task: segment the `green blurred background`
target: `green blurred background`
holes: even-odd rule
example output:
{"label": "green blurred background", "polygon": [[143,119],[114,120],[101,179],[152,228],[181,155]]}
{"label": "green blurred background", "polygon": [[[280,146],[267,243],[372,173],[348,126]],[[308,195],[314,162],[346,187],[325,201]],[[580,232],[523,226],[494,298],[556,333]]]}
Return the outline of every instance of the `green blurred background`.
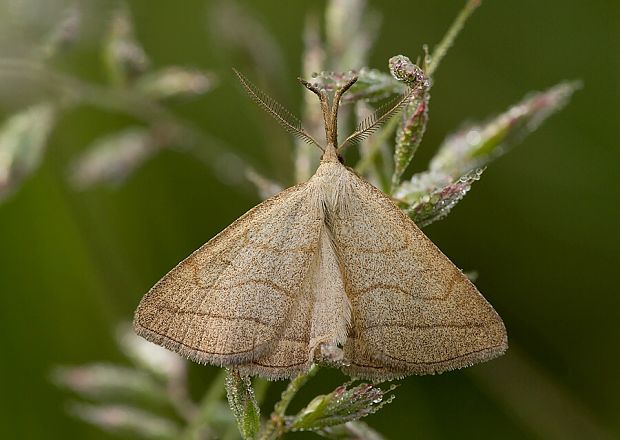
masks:
{"label": "green blurred background", "polygon": [[[563,79],[581,79],[584,85],[564,111],[553,117],[521,145],[491,166],[449,217],[425,231],[458,266],[479,271],[478,287],[505,320],[512,347],[503,358],[475,367],[438,376],[403,379],[394,403],[366,421],[390,438],[620,438],[620,380],[618,256],[620,133],[620,2],[611,0],[523,1],[483,2],[435,76],[428,131],[413,168],[422,169],[441,140],[465,121],[482,119],[508,107],[529,91],[544,89]],[[122,360],[112,336],[116,323],[129,320],[140,297],[171,267],[260,200],[250,188],[232,186],[192,156],[166,150],[147,163],[119,187],[76,192],[66,183],[67,165],[94,138],[134,122],[128,116],[83,106],[63,116],[53,133],[42,167],[11,197],[0,205],[0,330],[3,353],[0,357],[0,439],[104,439],[113,437],[65,415],[66,393],[55,388],[48,377],[53,366]],[[255,109],[236,84],[229,67],[250,68],[250,60],[227,52],[209,26],[213,2],[202,0],[175,2],[135,0],[129,2],[137,34],[155,66],[186,65],[212,70],[221,78],[218,87],[202,98],[173,106],[173,111],[233,146],[270,177],[285,179],[291,176],[289,138]],[[388,57],[401,53],[416,58],[423,43],[436,44],[464,2],[370,1],[368,6],[382,16],[382,27],[368,65],[385,70]],[[238,5],[257,17],[283,51],[260,57],[278,73],[262,84],[293,109],[299,108],[304,91],[296,83],[303,46],[301,31],[307,12],[323,13],[324,2],[288,2],[259,0]],[[0,58],[19,56],[61,18],[63,0],[0,0]],[[94,82],[104,82],[99,45],[114,1],[82,1],[84,32],[73,50],[57,67]],[[0,116],[5,116],[40,99],[41,91],[22,80],[2,77],[0,84]],[[336,371],[320,375],[307,398],[344,380]],[[215,368],[193,367],[193,391],[198,397]],[[274,402],[282,383],[271,388],[267,404]]]}

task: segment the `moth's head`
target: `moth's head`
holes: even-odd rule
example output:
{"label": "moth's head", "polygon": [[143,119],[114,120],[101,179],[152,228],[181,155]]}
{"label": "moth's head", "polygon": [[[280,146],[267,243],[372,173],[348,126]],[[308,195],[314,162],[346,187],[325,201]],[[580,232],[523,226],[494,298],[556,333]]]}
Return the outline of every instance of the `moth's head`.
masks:
{"label": "moth's head", "polygon": [[339,162],[340,164],[344,164],[344,160],[343,157],[338,150],[333,144],[329,143],[325,149],[324,149],[322,154],[320,158],[321,163],[326,162]]}
{"label": "moth's head", "polygon": [[321,146],[301,125],[301,121],[288,111],[284,107],[253,84],[239,72],[233,69],[239,78],[243,86],[251,97],[289,131],[309,143],[315,144],[323,153],[321,157],[321,162],[337,162],[344,163],[341,152],[347,144],[359,141],[372,134],[382,124],[395,114],[410,101],[416,89],[407,88],[404,94],[399,96],[393,101],[381,107],[373,114],[361,121],[354,132],[345,139],[342,143],[338,144],[337,135],[338,131],[337,124],[338,111],[342,96],[359,80],[356,74],[349,74],[340,86],[336,88],[331,99],[326,88],[316,83],[311,83],[299,77],[299,81],[309,90],[318,96],[321,106],[325,126],[326,140],[326,146]]}
{"label": "moth's head", "polygon": [[338,130],[337,125],[337,120],[339,105],[343,94],[352,87],[358,79],[357,75],[350,75],[346,82],[336,89],[330,102],[327,89],[315,83],[311,83],[301,78],[298,78],[302,85],[318,96],[321,106],[324,121],[327,145],[323,150],[321,161],[338,161],[344,163],[340,151],[344,146],[344,142],[339,148],[337,137]]}
{"label": "moth's head", "polygon": [[311,83],[301,78],[298,79],[306,88],[317,95],[321,104],[325,126],[327,144],[325,148],[318,147],[324,151],[320,161],[337,161],[344,163],[341,153],[346,145],[361,141],[373,133],[392,116],[396,114],[411,100],[421,83],[419,80],[414,88],[406,86],[405,93],[396,97],[379,108],[372,114],[360,121],[355,130],[342,143],[338,144],[337,137],[338,130],[337,123],[338,110],[342,96],[355,84],[358,79],[356,75],[350,74],[340,86],[336,88],[330,103],[327,89],[316,83]]}

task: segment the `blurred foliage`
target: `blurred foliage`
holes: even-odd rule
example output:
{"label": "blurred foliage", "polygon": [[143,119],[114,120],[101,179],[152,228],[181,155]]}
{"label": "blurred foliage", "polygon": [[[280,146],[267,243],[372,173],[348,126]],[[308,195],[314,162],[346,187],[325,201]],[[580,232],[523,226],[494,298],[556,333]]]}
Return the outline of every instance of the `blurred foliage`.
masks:
{"label": "blurred foliage", "polygon": [[[183,122],[166,108],[165,103],[171,99],[184,99],[201,96],[210,90],[215,82],[215,75],[209,72],[175,66],[152,70],[148,56],[134,35],[132,20],[127,6],[119,6],[113,12],[102,42],[102,63],[109,81],[108,85],[95,84],[69,74],[62,73],[54,67],[53,56],[60,56],[68,41],[75,40],[79,30],[79,14],[73,6],[67,12],[67,17],[61,21],[44,44],[46,57],[34,56],[2,59],[0,68],[6,75],[19,75],[26,71],[55,90],[49,101],[8,120],[0,134],[3,139],[0,151],[5,159],[0,163],[1,189],[7,192],[36,170],[44,153],[48,134],[53,129],[52,108],[58,113],[65,112],[87,105],[92,105],[130,115],[142,121],[143,125],[124,129],[95,139],[72,165],[71,181],[77,188],[84,189],[97,184],[119,183],[146,161],[165,148],[181,147],[192,152],[197,142],[203,142],[207,135]],[[206,149],[204,160],[210,159]]]}
{"label": "blurred foliage", "polygon": [[[280,22],[272,17],[284,17],[293,10],[300,11],[299,6],[280,5],[272,10],[265,7],[263,18],[252,12],[263,7],[230,1],[208,3],[208,28],[214,49],[219,47],[221,60],[212,56],[201,58],[205,43],[197,40],[186,46],[187,57],[177,55],[178,45],[170,52],[166,48],[170,40],[188,29],[185,21],[189,16],[182,9],[153,8],[172,29],[150,29],[146,6],[139,1],[119,5],[93,1],[82,4],[65,5],[59,0],[55,0],[38,9],[27,1],[0,6],[19,24],[7,47],[0,40],[0,47],[7,55],[0,58],[0,77],[6,81],[0,88],[0,99],[7,97],[6,116],[0,128],[0,203],[5,202],[7,207],[0,207],[8,213],[26,203],[55,210],[70,203],[82,230],[76,233],[73,224],[65,231],[60,231],[59,239],[69,248],[52,261],[44,250],[46,238],[62,225],[62,220],[46,218],[34,249],[46,258],[45,267],[34,268],[45,276],[41,280],[44,286],[48,279],[63,284],[23,300],[18,296],[6,297],[0,308],[6,310],[7,316],[0,314],[0,321],[6,324],[5,334],[14,335],[15,342],[9,339],[9,347],[21,349],[19,341],[31,342],[31,331],[39,326],[33,321],[30,330],[23,329],[10,316],[15,310],[33,306],[41,316],[46,316],[45,304],[55,304],[38,296],[81,291],[83,285],[97,285],[96,289],[114,293],[122,286],[120,298],[109,295],[104,299],[82,301],[81,295],[67,293],[54,308],[54,313],[66,310],[68,319],[73,310],[95,309],[116,299],[122,304],[121,316],[127,317],[134,302],[148,285],[163,270],[188,252],[182,230],[190,225],[203,225],[203,219],[196,220],[195,200],[206,202],[206,223],[212,233],[226,224],[226,215],[217,211],[226,205],[230,215],[246,203],[247,194],[238,190],[244,180],[253,185],[262,198],[268,197],[293,181],[303,181],[311,175],[318,160],[317,150],[299,141],[285,157],[293,176],[257,170],[269,168],[256,157],[257,145],[266,145],[274,163],[281,167],[283,160],[276,147],[283,142],[280,134],[271,132],[270,124],[260,120],[264,135],[245,136],[252,122],[244,123],[243,130],[239,130],[242,109],[237,108],[217,85],[226,85],[231,58],[240,61],[242,69],[279,96],[284,96],[283,84],[291,82],[297,67],[287,67],[288,53],[296,53],[281,32],[283,28],[298,32],[300,20],[297,12],[297,27]],[[360,78],[345,100],[352,105],[342,110],[343,129],[367,118],[393,96],[401,94],[413,83],[421,84],[400,115],[387,122],[373,137],[360,141],[359,153],[351,152],[347,159],[368,179],[393,197],[413,220],[423,227],[446,216],[480,178],[484,167],[520,141],[550,115],[563,107],[579,84],[567,82],[529,96],[503,113],[482,123],[468,123],[440,143],[430,127],[430,142],[441,145],[432,158],[419,147],[429,122],[430,91],[452,78],[457,80],[446,88],[455,96],[443,99],[444,108],[433,101],[438,110],[433,120],[441,120],[442,112],[452,117],[451,103],[464,99],[466,89],[476,81],[496,89],[500,75],[529,87],[532,81],[527,82],[513,73],[513,65],[518,62],[522,72],[533,71],[537,52],[527,53],[528,63],[503,54],[487,54],[487,58],[507,56],[509,72],[499,73],[483,65],[483,53],[491,47],[483,44],[478,66],[460,58],[469,77],[446,69],[436,81],[436,70],[466,18],[478,5],[479,1],[470,1],[446,36],[430,54],[423,48],[415,64],[402,55],[390,58],[389,72],[367,67],[376,58],[383,64],[396,48],[417,52],[417,46],[409,40],[409,17],[401,11],[402,5],[384,4],[368,7],[363,0],[332,0],[327,2],[323,30],[316,11],[306,16],[303,40],[302,75],[329,89],[342,82],[351,68]],[[596,337],[583,335],[583,340],[567,337],[566,342],[551,339],[546,343],[557,351],[554,355],[543,352],[545,333],[542,342],[534,330],[519,324],[518,311],[503,312],[510,334],[517,340],[507,357],[488,366],[472,368],[429,385],[419,379],[407,379],[406,386],[417,386],[412,396],[399,394],[403,403],[392,405],[397,416],[386,411],[374,421],[385,433],[394,438],[414,435],[435,438],[443,436],[483,437],[491,433],[507,438],[522,438],[526,435],[539,438],[612,438],[620,427],[612,425],[614,410],[620,403],[613,393],[619,390],[607,381],[614,379],[606,374],[595,376],[599,370],[617,364],[618,357],[608,364],[591,366],[585,353],[607,353],[605,345],[586,346],[588,341]],[[200,400],[192,396],[186,363],[165,351],[139,340],[129,332],[120,331],[117,342],[131,365],[108,362],[56,368],[52,375],[53,381],[76,395],[81,400],[69,403],[68,412],[88,423],[127,438],[209,438],[217,434],[226,438],[236,438],[238,425],[245,438],[252,438],[258,430],[259,406],[265,398],[267,404],[275,403],[266,394],[267,384],[261,380],[253,385],[246,379],[229,374],[227,385],[233,416],[224,402],[225,375],[221,373],[210,381],[207,392]],[[308,377],[283,394],[265,428],[279,435],[284,431],[311,430],[329,439],[381,439],[381,435],[362,422],[353,420],[371,413],[392,399],[382,400],[385,392],[369,384],[348,384],[324,395],[305,395],[301,387]],[[513,228],[521,227],[521,221],[505,218],[512,213],[530,223],[542,217],[562,191],[579,198],[579,189],[588,179],[575,179],[583,169],[577,165],[570,177],[555,178],[563,152],[571,153],[566,144],[575,140],[562,136],[562,140],[550,137],[549,142],[560,145],[550,157],[538,151],[535,160],[528,156],[526,164],[538,162],[542,175],[526,171],[510,177],[502,193],[482,193],[487,205],[472,202],[481,211],[493,204],[509,213],[486,223],[497,227],[499,232],[487,231],[487,236],[495,239],[506,248],[502,255],[522,254],[527,260],[533,256],[519,251],[518,246],[505,244],[506,238],[495,235],[507,230],[497,223],[502,220]],[[93,339],[105,340],[104,330],[77,335],[78,329],[92,328],[86,317],[81,324],[78,317],[65,320],[60,312],[55,334],[64,335],[64,352],[72,362],[103,358],[106,353],[114,357],[110,347],[97,346]],[[144,232],[148,237],[159,237],[152,243],[144,243],[119,230],[131,231],[131,227],[108,226],[117,222],[104,213],[120,195],[92,188],[102,184],[113,186],[134,195],[128,203],[129,210],[146,208],[151,215],[138,214],[135,222],[154,232],[146,223],[155,221],[159,234]],[[483,240],[478,236],[473,242],[461,237],[452,241],[464,243],[462,252],[481,269],[490,289],[510,291],[506,282],[511,271],[476,256]],[[18,404],[11,399],[3,402],[5,414],[21,414],[0,430],[4,437],[49,438],[50,432],[23,422],[33,411]],[[15,385],[7,386],[10,390],[19,384],[24,388],[43,385],[35,379],[25,382],[28,372],[37,371],[40,376],[54,363],[65,363],[66,359],[41,347],[35,362],[43,355],[42,368],[26,367],[28,355],[18,351],[9,365],[18,365],[19,376],[5,374],[5,380],[15,377]],[[1,285],[3,293],[19,289],[34,288],[35,282],[17,271],[11,275],[11,267],[24,266],[15,250],[23,248],[23,241],[17,247],[7,240]],[[203,199],[182,195],[181,183],[195,185],[190,161],[179,162],[168,151],[187,153],[204,165],[220,180],[203,180],[196,186],[209,189]],[[582,318],[582,308],[577,306],[573,315],[570,303],[546,305],[534,295],[527,295],[528,318],[523,321],[529,326],[531,319],[542,323],[554,311]],[[54,430],[53,436],[78,436],[82,438],[99,438],[94,431],[82,431],[64,420],[52,420],[45,413],[50,397],[34,399],[42,423]],[[137,267],[124,267],[124,262],[159,252],[167,247],[176,249],[168,257],[159,259],[155,270],[142,265],[141,281],[131,284],[126,275]],[[314,136],[322,131],[322,120],[314,97],[304,95],[301,112],[303,125]],[[499,19],[518,27],[518,15],[504,16],[500,5],[493,10],[496,20],[480,20],[475,26],[488,29],[482,33],[488,39],[487,32],[503,33]],[[570,214],[579,217],[588,211],[604,219],[610,207],[580,197],[578,210],[572,196]],[[588,137],[580,140],[590,142],[610,142],[602,134],[606,128],[600,121],[614,120],[611,109],[608,115],[598,112],[598,122],[591,123]],[[67,177],[72,189],[89,190],[78,197],[55,179],[51,188],[45,183],[36,197],[30,194],[28,179],[35,185],[50,181],[50,175]],[[82,263],[58,277],[50,272],[72,251]],[[578,69],[579,65],[567,73],[556,70],[541,80],[548,81],[557,76],[582,76],[590,88],[590,71]],[[567,227],[548,211],[547,230],[549,237],[560,236]],[[298,392],[311,402],[292,416],[285,413],[291,400]],[[600,294],[607,286],[600,277],[587,285],[601,302],[612,301]],[[561,243],[546,242],[550,250],[534,257],[546,264],[561,248]],[[468,101],[456,107],[461,114],[475,114],[485,108],[478,103]],[[422,27],[414,32],[426,37],[425,30],[438,36],[423,24],[424,14],[413,5],[415,22]],[[187,64],[207,64],[214,67],[209,70],[166,64],[167,59],[178,59]],[[156,200],[151,194],[158,191],[163,195],[154,209],[136,203],[141,197]],[[512,211],[504,201],[522,195],[529,202]],[[501,308],[518,310],[520,299],[515,295],[499,303]],[[559,360],[575,358],[568,355],[560,356],[563,350],[578,351],[577,361],[568,368]],[[236,149],[221,140],[227,129],[231,144],[250,143],[247,149]],[[605,162],[599,162],[601,169],[588,173],[591,183],[604,173]],[[192,216],[191,221],[171,214],[180,206],[185,206],[186,216]],[[603,254],[585,249],[580,258],[604,258]],[[61,148],[60,142],[87,145],[80,153],[74,148]],[[12,83],[17,84],[15,90],[26,90],[25,97],[17,99],[10,93]],[[529,37],[524,30],[513,33],[521,46],[527,46],[520,37]],[[453,430],[442,423],[447,417],[461,425]],[[80,271],[79,277],[90,278],[89,282],[70,282],[68,276],[74,277]],[[461,403],[452,409],[449,402],[459,399],[469,402],[468,409]],[[193,237],[190,246],[196,247],[194,240],[211,236],[202,231]],[[25,34],[26,24],[38,29],[35,36]],[[556,186],[557,193],[543,194],[545,185]],[[539,241],[539,251],[545,241],[540,231],[532,231]],[[428,403],[438,412],[432,416],[422,407]],[[481,212],[475,212],[476,226],[485,221]],[[470,384],[475,384],[487,397],[478,397]],[[421,162],[430,158],[428,170],[419,171]],[[441,427],[429,428],[429,420],[440,420]],[[564,297],[564,291],[557,286],[561,299],[571,298],[577,303],[582,298]],[[207,386],[197,379],[191,388],[203,389]],[[194,116],[197,110],[206,112],[209,117],[201,119]],[[571,336],[571,329],[561,327],[547,332],[560,331]],[[77,344],[91,347],[79,356]],[[588,265],[581,265],[574,273],[587,273]],[[461,413],[478,418],[457,421]],[[527,276],[540,278],[548,275],[534,271]],[[602,402],[594,398],[605,391],[609,393]],[[427,23],[445,23],[449,15]],[[525,189],[531,179],[538,185],[530,190]],[[380,9],[383,20],[383,31],[379,35]],[[597,389],[595,377],[600,377],[604,385]],[[24,233],[28,233],[28,219],[24,217]],[[374,55],[371,50],[378,39],[380,43]],[[167,183],[164,191],[155,179]],[[415,173],[410,169],[414,156],[421,159],[413,162]],[[533,4],[515,9],[539,8]],[[562,269],[552,264],[546,271]],[[497,272],[488,274],[488,267],[495,267]],[[192,3],[188,11],[202,7]],[[391,45],[381,42],[386,38],[395,43]],[[160,162],[150,160],[157,156],[164,157]],[[582,402],[595,400],[597,404],[587,405]],[[604,109],[604,98],[596,104]],[[616,129],[616,124],[610,124],[608,132]],[[602,307],[601,314],[614,309]],[[130,291],[130,300],[121,299]],[[554,42],[559,47],[569,41]],[[37,235],[26,239],[35,243]],[[39,309],[34,302],[44,300]],[[489,95],[486,100],[500,101]],[[2,240],[15,232],[14,227]],[[599,336],[599,345],[607,341]],[[8,225],[22,225],[5,220]],[[24,196],[18,193],[23,185]],[[463,424],[470,427],[463,433]],[[593,107],[585,112],[591,116]],[[581,207],[582,201],[591,209]],[[217,76],[212,70],[222,70]],[[438,407],[443,401],[448,407]],[[572,238],[573,230],[566,229]],[[231,120],[220,124],[228,116]],[[226,186],[237,188],[231,192]],[[412,424],[424,419],[428,422]],[[526,347],[527,355],[519,346]],[[54,154],[56,148],[63,154]],[[239,207],[232,201],[236,197]],[[139,246],[145,249],[130,250]],[[62,398],[55,396],[56,403]],[[214,133],[204,131],[202,126]]]}

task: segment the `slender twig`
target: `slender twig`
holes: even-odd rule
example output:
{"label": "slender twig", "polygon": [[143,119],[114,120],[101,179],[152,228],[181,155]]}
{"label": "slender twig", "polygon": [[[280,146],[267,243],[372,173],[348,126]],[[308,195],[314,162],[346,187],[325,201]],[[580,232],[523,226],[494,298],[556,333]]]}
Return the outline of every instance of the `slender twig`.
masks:
{"label": "slender twig", "polygon": [[189,395],[188,391],[187,376],[187,368],[184,368],[182,374],[178,375],[169,380],[166,385],[166,391],[171,403],[178,414],[188,423],[189,423],[197,417],[198,413],[198,407]]}
{"label": "slender twig", "polygon": [[[14,58],[0,59],[0,76],[7,75],[26,77],[39,82],[45,86],[60,93],[61,97],[67,105],[89,104],[109,110],[127,114],[147,124],[158,128],[157,132],[161,137],[160,142],[168,146],[180,146],[186,151],[217,172],[219,164],[218,157],[231,156],[234,149],[222,141],[179,118],[155,100],[125,88],[121,89],[91,83],[67,74],[59,72],[40,62],[27,59]],[[242,170],[238,175],[245,175]],[[244,158],[241,162],[247,162]]]}
{"label": "slender twig", "polygon": [[281,395],[281,400],[274,406],[274,410],[262,433],[261,432],[260,440],[272,440],[280,438],[284,433],[285,428],[284,421],[286,410],[297,393],[313,376],[315,376],[319,369],[318,365],[313,364],[308,371],[299,375],[289,383],[287,387]]}
{"label": "slender twig", "polygon": [[[490,366],[467,369],[469,376],[500,405],[506,408],[506,412],[518,420],[520,424],[538,438],[561,439],[576,438],[610,440],[615,437],[601,421],[599,414],[593,413],[580,402],[567,388],[541,368],[519,347],[515,347],[513,342],[510,355]],[[511,376],[510,382],[504,379]],[[527,387],[520,386],[527,382]],[[563,423],[556,423],[559,419]]]}
{"label": "slender twig", "polygon": [[199,409],[197,415],[187,427],[181,437],[183,440],[195,440],[206,438],[205,432],[210,432],[210,424],[215,408],[222,400],[225,394],[225,387],[226,369],[221,369],[215,378],[210,382],[208,390],[199,405]]}
{"label": "slender twig", "polygon": [[122,89],[99,85],[87,82],[70,75],[59,72],[42,63],[28,59],[14,58],[0,59],[0,74],[26,76],[39,81],[47,87],[59,91],[66,97],[75,99],[114,111],[118,111],[135,117],[145,122],[151,123],[166,120],[179,122],[176,117],[157,102],[143,95],[124,88]]}
{"label": "slender twig", "polygon": [[397,126],[399,121],[398,118],[393,118],[388,121],[380,132],[375,137],[371,138],[371,142],[366,152],[357,164],[355,168],[358,173],[365,174],[372,165],[383,144],[393,133]]}
{"label": "slender twig", "polygon": [[254,387],[255,399],[259,404],[263,401],[266,396],[267,390],[269,389],[271,382],[260,378],[255,379]]}
{"label": "slender twig", "polygon": [[425,72],[429,78],[431,77],[452,45],[468,19],[477,7],[481,5],[481,0],[469,0],[457,16],[440,42],[434,49],[430,58],[430,62],[427,67]]}
{"label": "slender twig", "polygon": [[[253,386],[255,399],[258,405],[260,406],[266,396],[266,393],[270,385],[269,381],[262,379],[258,378],[253,381],[254,382]],[[239,430],[237,424],[233,423],[227,429],[222,437],[223,440],[234,440],[239,438]]]}

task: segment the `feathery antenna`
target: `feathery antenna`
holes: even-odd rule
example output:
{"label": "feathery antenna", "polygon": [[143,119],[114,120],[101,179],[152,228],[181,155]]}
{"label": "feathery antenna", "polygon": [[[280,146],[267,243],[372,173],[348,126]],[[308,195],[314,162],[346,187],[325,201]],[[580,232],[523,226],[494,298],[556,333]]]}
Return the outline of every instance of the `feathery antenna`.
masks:
{"label": "feathery antenna", "polygon": [[409,101],[415,92],[415,89],[410,89],[404,94],[396,97],[380,107],[372,114],[360,121],[355,131],[345,139],[343,143],[338,146],[338,152],[349,143],[355,143],[367,138],[375,132],[386,122],[393,116],[399,112]]}
{"label": "feathery antenna", "polygon": [[[360,122],[354,132],[346,138],[342,144],[338,145],[337,140],[337,122],[339,105],[342,95],[354,85],[358,78],[355,74],[343,85],[336,89],[330,106],[328,94],[325,89],[302,78],[298,78],[303,85],[318,96],[321,105],[325,126],[327,146],[333,148],[334,154],[344,148],[347,144],[357,142],[366,138],[374,133],[388,120],[406,105],[416,90],[411,88],[404,94],[399,96],[380,107],[371,115]],[[287,130],[307,142],[315,145],[325,153],[326,149],[320,146],[317,142],[301,125],[301,121],[284,107],[256,86],[237,70],[233,68],[243,87],[252,99],[272,116]]]}
{"label": "feathery antenna", "polygon": [[319,149],[324,150],[317,142],[301,125],[301,121],[283,106],[255,85],[236,69],[232,69],[238,77],[242,85],[250,97],[288,131],[308,143],[316,145]]}

